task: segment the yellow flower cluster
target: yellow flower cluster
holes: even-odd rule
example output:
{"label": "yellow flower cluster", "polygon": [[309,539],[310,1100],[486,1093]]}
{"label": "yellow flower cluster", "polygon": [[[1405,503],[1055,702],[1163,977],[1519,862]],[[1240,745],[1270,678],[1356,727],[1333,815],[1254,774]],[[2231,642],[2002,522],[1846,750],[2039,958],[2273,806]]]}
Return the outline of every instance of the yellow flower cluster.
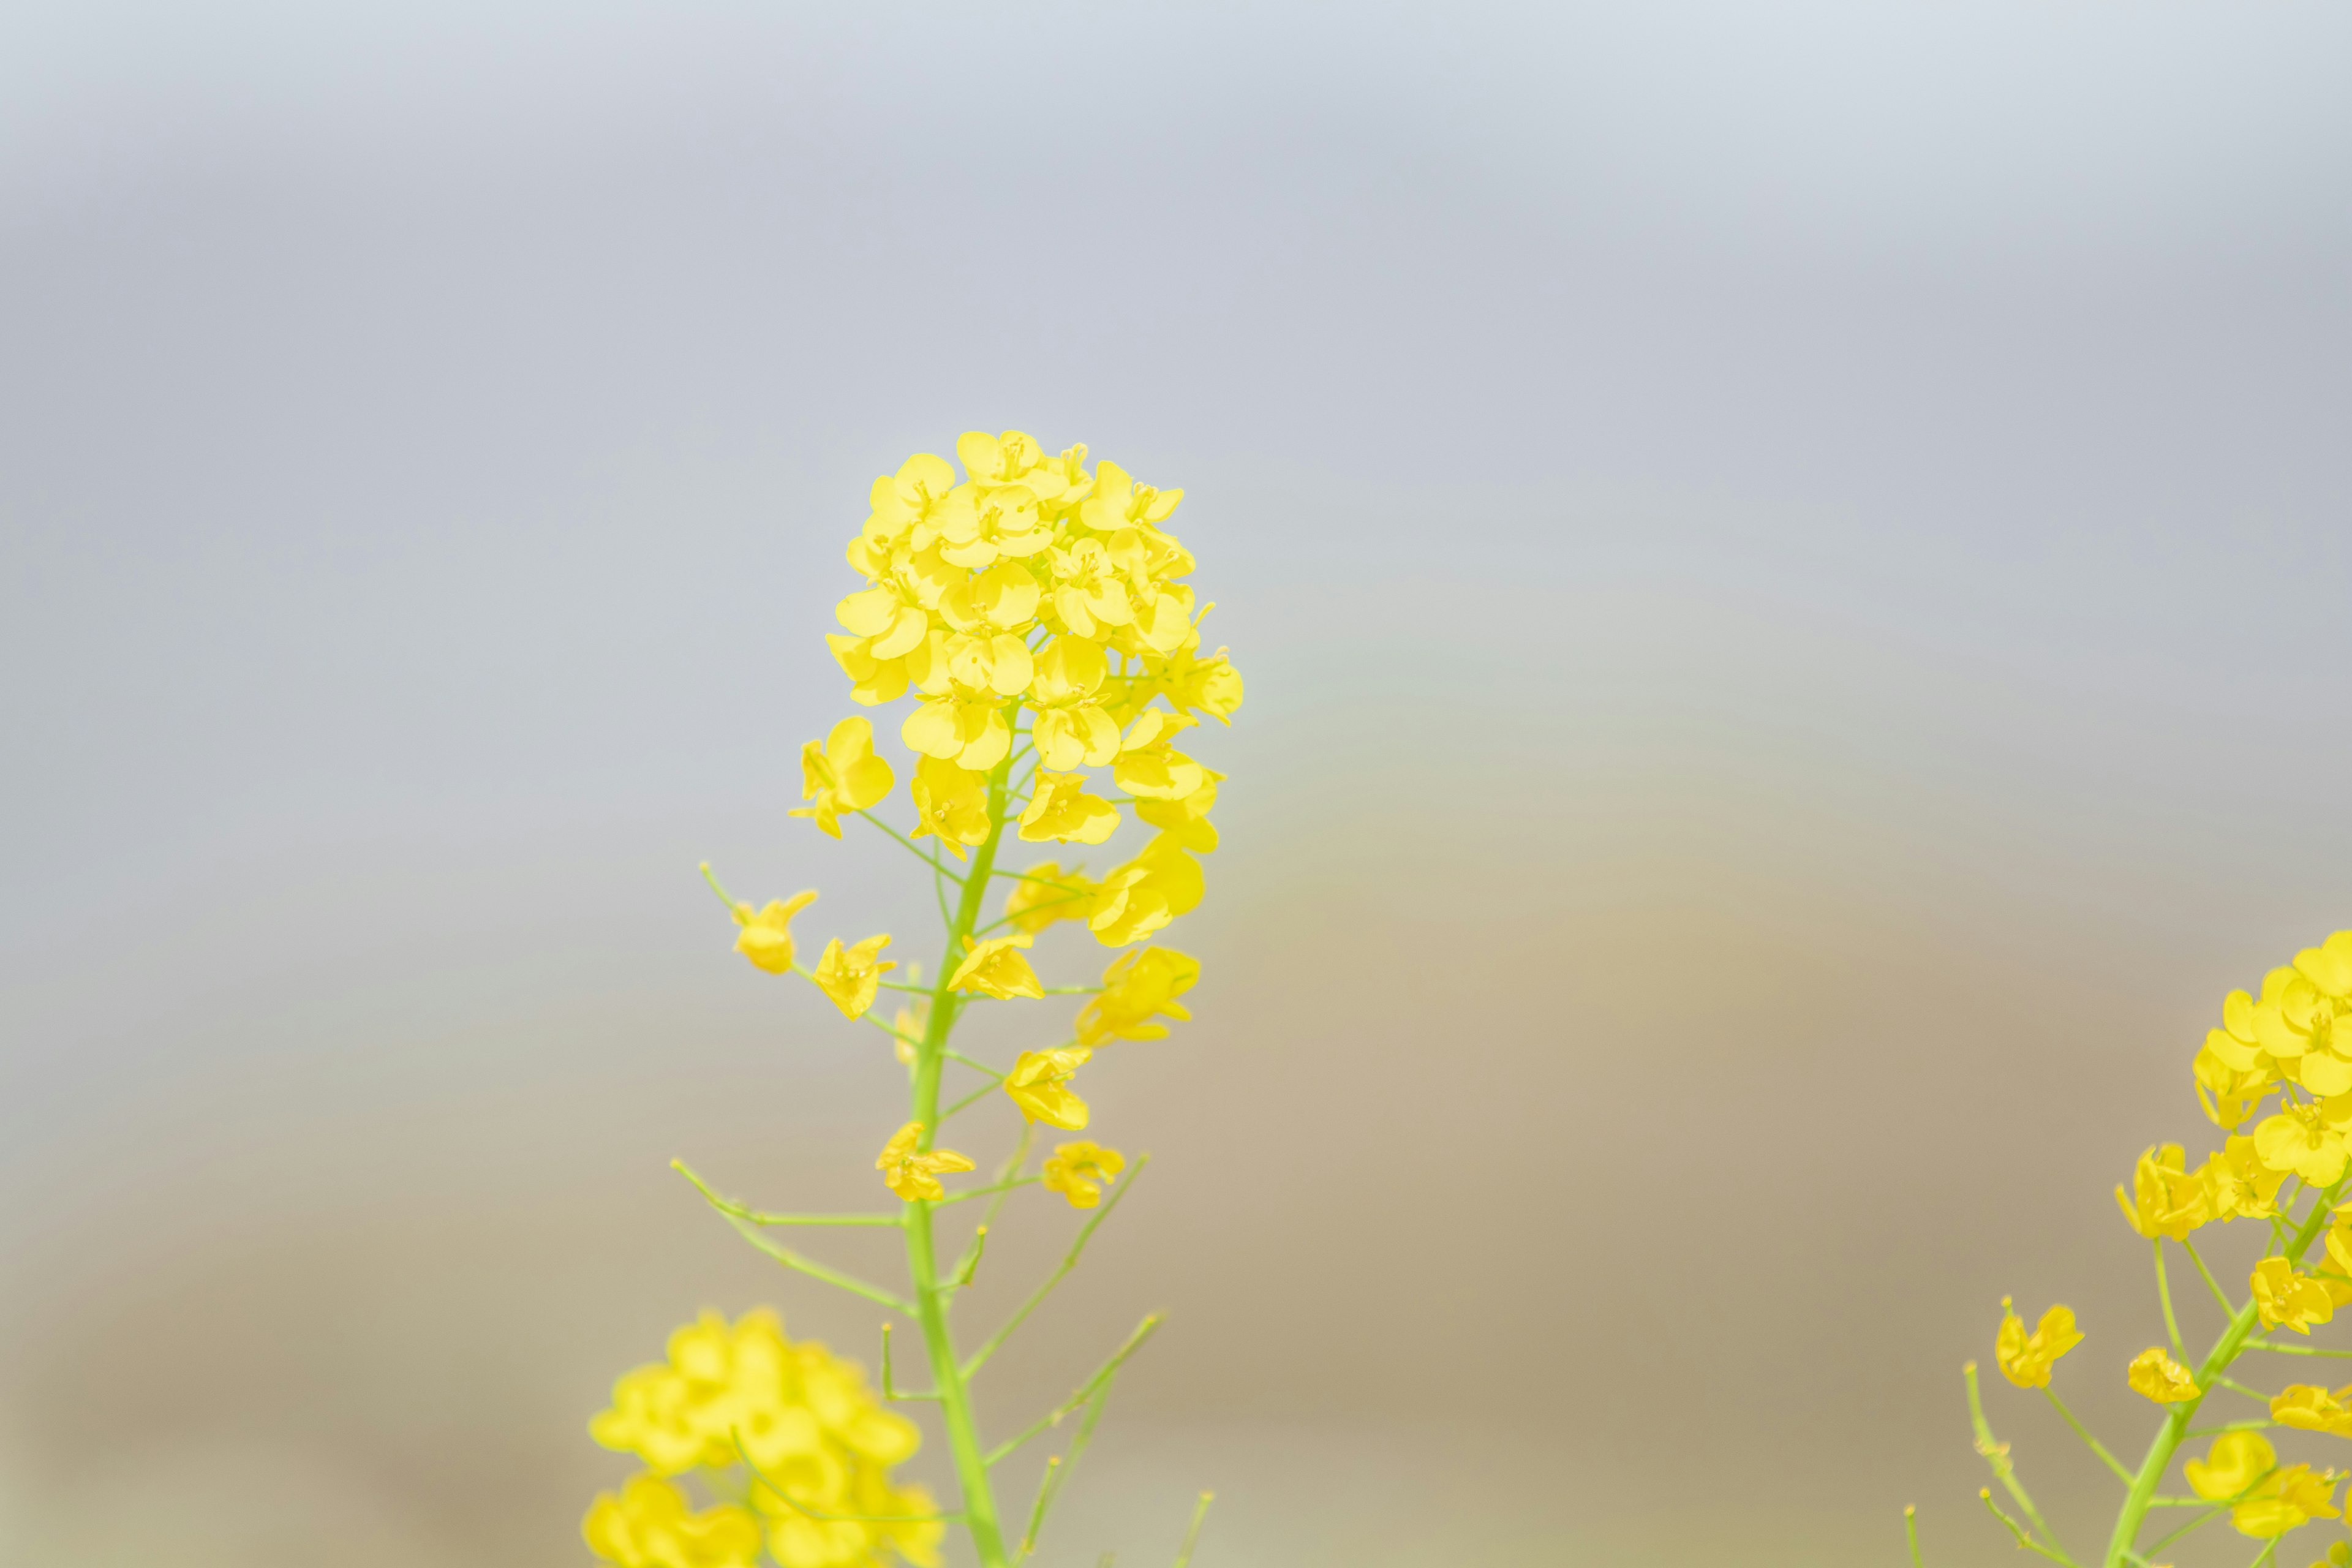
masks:
{"label": "yellow flower cluster", "polygon": [[[1081,919],[1105,945],[1124,946],[1148,936],[1199,903],[1203,885],[1196,856],[1214,850],[1218,836],[1207,819],[1222,776],[1179,750],[1181,736],[1205,715],[1225,722],[1243,701],[1243,683],[1227,653],[1202,654],[1191,555],[1164,526],[1182,494],[1138,485],[1113,462],[1088,470],[1083,447],[1051,455],[1018,431],[965,434],[956,444],[964,479],[942,458],[920,453],[872,486],[869,517],[846,555],[868,584],[836,607],[845,633],[827,637],[859,703],[873,706],[917,695],[899,736],[919,759],[909,787],[918,838],[935,835],[959,858],[988,836],[991,773],[1012,754],[1016,720],[1025,712],[1038,766],[1017,819],[1021,840],[1102,844],[1120,825],[1119,804],[1088,792],[1089,768],[1104,768],[1156,837],[1098,882],[1072,876],[1068,906],[1051,918]],[[892,783],[863,720],[846,720],[804,754],[806,814],[830,830],[840,810],[869,807]]]}
{"label": "yellow flower cluster", "polygon": [[[749,1568],[762,1542],[782,1568],[881,1568],[892,1552],[922,1568],[936,1568],[942,1532],[931,1498],[920,1486],[893,1484],[888,1470],[913,1455],[921,1440],[913,1423],[883,1408],[867,1389],[860,1368],[812,1342],[792,1342],[774,1314],[760,1310],[730,1324],[713,1312],[671,1334],[666,1360],[632,1370],[615,1384],[612,1406],[592,1420],[590,1433],[603,1447],[635,1454],[648,1468],[621,1490],[598,1497],[583,1526],[590,1549],[624,1568]],[[696,1512],[672,1479],[700,1471],[748,1500]]]}

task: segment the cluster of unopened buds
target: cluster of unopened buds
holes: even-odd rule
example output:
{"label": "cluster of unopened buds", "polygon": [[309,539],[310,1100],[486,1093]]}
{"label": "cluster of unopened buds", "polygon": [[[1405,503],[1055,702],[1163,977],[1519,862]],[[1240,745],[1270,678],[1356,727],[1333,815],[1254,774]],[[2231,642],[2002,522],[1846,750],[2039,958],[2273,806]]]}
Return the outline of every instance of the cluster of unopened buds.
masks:
{"label": "cluster of unopened buds", "polygon": [[[2158,1552],[2222,1517],[2260,1545],[2254,1564],[2274,1564],[2291,1531],[2343,1517],[2336,1494],[2346,1470],[2284,1458],[2268,1432],[2305,1432],[2352,1439],[2352,1387],[2292,1381],[2272,1392],[2235,1375],[2249,1354],[2281,1358],[2290,1368],[2352,1358],[2352,1350],[2310,1343],[2311,1332],[2352,1301],[2352,1202],[2346,1202],[2352,1155],[2352,931],[2340,931],[2265,975],[2259,994],[2232,991],[2192,1065],[2197,1094],[2221,1142],[2194,1167],[2179,1143],[2148,1148],[2116,1196],[2126,1222],[2149,1243],[2167,1341],[2138,1352],[2122,1367],[2125,1383],[2163,1412],[2154,1439],[2136,1469],[2120,1460],[2080,1422],[2053,1386],[2053,1368],[2085,1338],[2067,1306],[2051,1306],[2031,1330],[2004,1300],[1994,1359],[2007,1380],[2038,1391],[2126,1490],[2108,1543],[2095,1560],[2072,1556],[2023,1488],[2008,1444],[1995,1440],[1983,1412],[1973,1363],[1964,1370],[1977,1446],[2015,1511],[1984,1489],[1979,1499],[2022,1548],[2074,1568],[2157,1568]],[[2221,1321],[2210,1350],[2193,1359],[2184,1345],[2168,1266],[2168,1245],[2188,1260]],[[2240,1294],[2232,1294],[2194,1237],[2208,1226],[2243,1220],[2260,1245]],[[2186,1521],[2143,1545],[2156,1510],[2188,1510]],[[2315,1568],[2352,1564],[2352,1539],[2328,1542]],[[2186,1494],[2163,1490],[2177,1459]],[[2244,1401],[2238,1410],[2209,1411],[2208,1400]],[[1915,1520],[1907,1512],[1915,1563],[1921,1558]]]}
{"label": "cluster of unopened buds", "polygon": [[[704,1319],[672,1336],[668,1360],[628,1373],[592,1430],[600,1443],[637,1455],[646,1472],[596,1500],[583,1527],[592,1550],[625,1568],[750,1568],[763,1549],[783,1568],[870,1568],[893,1554],[930,1568],[949,1525],[961,1526],[982,1568],[999,1568],[1029,1555],[1126,1360],[1159,1325],[1149,1316],[1067,1401],[1006,1441],[983,1443],[971,1397],[971,1379],[1069,1271],[1146,1163],[1087,1138],[1034,1150],[1037,1127],[1082,1132],[1091,1117],[1075,1080],[1108,1046],[1166,1037],[1202,968],[1186,953],[1145,942],[1201,902],[1221,774],[1180,749],[1204,718],[1227,722],[1243,700],[1242,679],[1223,650],[1202,652],[1191,555],[1164,526],[1182,495],[1137,485],[1114,463],[1088,468],[1083,447],[1049,456],[1024,433],[970,433],[956,443],[963,478],[941,457],[919,454],[873,484],[867,521],[846,553],[866,585],[841,601],[830,644],[857,704],[873,708],[914,696],[898,735],[913,758],[904,832],[877,814],[899,780],[865,715],[846,716],[803,751],[803,816],[836,839],[851,817],[873,826],[924,863],[944,931],[933,983],[887,957],[891,934],[831,940],[804,965],[792,926],[816,893],[755,905],[730,898],[704,867],[737,926],[735,947],[761,972],[808,978],[843,1015],[885,1036],[909,1084],[908,1117],[880,1142],[874,1164],[896,1207],[875,1215],[776,1215],[729,1200],[681,1165],[710,1205],[776,1262],[886,1308],[878,1401],[856,1364],[786,1336],[772,1315]],[[1061,1266],[972,1351],[959,1348],[950,1312],[979,1270],[990,1227],[1013,1193],[1034,1184],[1087,1214]],[[1083,994],[1065,1037],[994,1066],[953,1047],[954,1026],[971,1005]],[[793,1226],[885,1226],[902,1232],[909,1281],[905,1292],[869,1283],[776,1243],[770,1232]],[[998,1094],[1019,1116],[1017,1141],[992,1177],[950,1190],[976,1163],[939,1140],[950,1120]],[[885,1405],[904,1400],[935,1405],[956,1475],[950,1507],[890,1475],[920,1444],[919,1427]],[[1047,986],[1029,960],[1039,936],[1064,921],[1118,952],[1094,984]],[[995,1503],[995,1468],[1071,1415],[1080,1417],[1065,1452],[1049,1458],[1019,1531]],[[1006,843],[1103,846],[1130,814],[1150,837],[1097,876],[1057,855],[1013,871],[997,865]],[[918,1331],[932,1386],[911,1394],[894,1386],[889,1343],[894,1324]],[[951,1263],[940,1255],[938,1210],[983,1197],[987,1207]],[[1188,1562],[1208,1499],[1202,1494],[1177,1556]],[[691,1473],[713,1500],[700,1509],[677,1480]],[[951,1069],[977,1081],[951,1100],[943,1092]],[[878,1008],[885,990],[902,998],[887,1021]]]}

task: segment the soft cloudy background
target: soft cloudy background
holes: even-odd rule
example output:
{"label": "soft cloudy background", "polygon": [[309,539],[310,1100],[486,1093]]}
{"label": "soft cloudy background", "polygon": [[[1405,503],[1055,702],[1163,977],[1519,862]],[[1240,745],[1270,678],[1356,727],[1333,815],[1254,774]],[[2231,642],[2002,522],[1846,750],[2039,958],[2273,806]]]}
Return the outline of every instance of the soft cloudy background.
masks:
{"label": "soft cloudy background", "polygon": [[[1165,1563],[1196,1489],[1219,1489],[1201,1564],[1891,1564],[1915,1500],[1936,1568],[2014,1559],[1976,1505],[1957,1366],[1986,1350],[2002,1292],[2084,1312],[2079,1404],[2136,1452],[2149,1419],[2118,1373],[2157,1329],[2144,1261],[2105,1193],[2147,1142],[2208,1139],[2184,1068],[2222,992],[2352,920],[2352,15],[2314,5],[120,5],[87,0],[0,12],[0,1560],[76,1568],[579,1566],[584,1500],[626,1469],[582,1430],[610,1380],[698,1306],[779,1301],[796,1326],[870,1358],[875,1315],[752,1257],[664,1168],[678,1153],[768,1204],[866,1203],[898,1091],[870,1037],[735,958],[695,860],[760,898],[821,885],[808,932],[921,931],[929,897],[886,848],[790,822],[799,744],[849,708],[820,641],[870,478],[975,426],[1078,441],[1189,497],[1176,521],[1251,684],[1240,723],[1198,748],[1231,775],[1208,904],[1176,934],[1208,964],[1192,1025],[1089,1079],[1105,1134],[1156,1154],[1150,1178],[986,1394],[1003,1418],[1055,1398],[1147,1308],[1173,1316],[1121,1391],[1045,1560]],[[2083,1545],[2113,1498],[2044,1408],[1997,1387],[1995,1418]],[[999,1235],[973,1308],[994,1313],[1068,1230],[1041,1208]],[[1073,977],[1097,957],[1064,930],[1047,957]]]}

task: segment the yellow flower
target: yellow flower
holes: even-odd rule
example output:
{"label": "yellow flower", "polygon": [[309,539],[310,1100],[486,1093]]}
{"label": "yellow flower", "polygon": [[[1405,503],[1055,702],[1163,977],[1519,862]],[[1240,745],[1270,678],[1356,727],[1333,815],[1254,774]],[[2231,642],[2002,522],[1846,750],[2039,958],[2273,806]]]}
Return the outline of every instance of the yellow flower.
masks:
{"label": "yellow flower", "polygon": [[1124,737],[1114,770],[1115,783],[1139,799],[1176,800],[1195,793],[1206,780],[1201,764],[1173,748],[1173,739],[1198,721],[1189,717],[1154,709],[1140,714]]}
{"label": "yellow flower", "polygon": [[940,696],[927,696],[901,725],[901,739],[908,748],[928,757],[951,762],[967,770],[985,774],[1010,752],[1011,732],[998,698],[991,692],[973,694],[954,691]]}
{"label": "yellow flower", "polygon": [[876,1162],[877,1169],[884,1171],[887,1186],[908,1203],[919,1199],[936,1201],[944,1196],[944,1189],[936,1175],[973,1170],[973,1163],[962,1153],[946,1150],[919,1151],[918,1147],[925,1124],[911,1121],[892,1136]]}
{"label": "yellow flower", "polygon": [[1219,846],[1219,834],[1206,816],[1215,804],[1218,786],[1225,775],[1212,769],[1202,768],[1203,784],[1191,794],[1171,800],[1137,799],[1134,808],[1137,817],[1148,825],[1165,830],[1171,843],[1196,854],[1213,853]]}
{"label": "yellow flower", "polygon": [[888,934],[877,934],[845,949],[837,938],[831,940],[812,973],[813,980],[847,1017],[856,1019],[871,1008],[877,993],[881,975],[897,968],[896,961],[877,961],[878,953],[893,940]]}
{"label": "yellow flower", "polygon": [[2352,1398],[2352,1384],[2334,1391],[2313,1385],[2291,1384],[2272,1399],[2270,1406],[2271,1419],[2284,1426],[2352,1437],[2352,1406],[2345,1403]]}
{"label": "yellow flower", "polygon": [[2191,1066],[2199,1100],[2210,1120],[2227,1132],[2241,1126],[2281,1081],[2266,1060],[2248,1071],[2232,1068],[2209,1047],[2200,1050]]}
{"label": "yellow flower", "polygon": [[2315,1519],[2340,1517],[2332,1504],[2332,1493],[2339,1474],[2334,1470],[2314,1472],[2308,1465],[2299,1463],[2276,1471],[2256,1485],[2253,1495],[2232,1509],[2232,1523],[2242,1533],[2258,1539],[2275,1539]]}
{"label": "yellow flower", "polygon": [[1185,852],[1180,836],[1162,831],[1138,856],[1106,877],[1089,918],[1089,927],[1104,946],[1120,947],[1150,936],[1199,904],[1206,888],[1199,863]]}
{"label": "yellow flower", "polygon": [[1038,977],[1020,951],[1032,945],[1034,939],[1024,932],[1011,936],[990,939],[975,943],[950,978],[950,990],[973,992],[998,999],[1043,997],[1045,992]]}
{"label": "yellow flower", "polygon": [[1110,837],[1120,822],[1118,811],[1103,799],[1083,793],[1087,780],[1085,774],[1040,772],[1030,801],[1020,818],[1019,838],[1032,842],[1052,840],[1100,844]]}
{"label": "yellow flower", "polygon": [[2252,1273],[2251,1285],[2262,1324],[2266,1330],[2284,1325],[2307,1336],[2311,1324],[2329,1321],[2336,1303],[2323,1283],[2296,1272],[2284,1258],[2273,1257],[2263,1259]]}
{"label": "yellow flower", "polygon": [[2347,1121],[2352,1121],[2352,1096],[2343,1096],[2316,1105],[2293,1104],[2258,1124],[2253,1135],[2256,1154],[2263,1165],[2272,1170],[2299,1175],[2311,1185],[2323,1187],[2334,1184],[2343,1174],[2348,1160],[2352,1160],[2352,1142],[2347,1142]]}
{"label": "yellow flower", "polygon": [[1125,953],[1112,963],[1103,975],[1104,989],[1080,1010],[1074,1028],[1079,1044],[1092,1047],[1113,1038],[1141,1040],[1162,1038],[1169,1033],[1167,1026],[1150,1021],[1155,1013],[1181,1021],[1189,1020],[1190,1013],[1173,999],[1192,988],[1202,969],[1198,960],[1171,949],[1150,947]]}
{"label": "yellow flower", "polygon": [[771,973],[791,973],[795,961],[795,948],[790,930],[791,918],[816,900],[815,890],[804,890],[788,900],[772,901],[755,912],[749,904],[735,904],[733,916],[741,929],[735,947],[757,967]]}
{"label": "yellow flower", "polygon": [[952,763],[927,756],[919,759],[908,793],[917,818],[911,839],[936,834],[958,860],[964,859],[966,847],[985,841],[990,826],[986,773],[970,771]]}
{"label": "yellow flower", "polygon": [[2060,1304],[2046,1310],[2030,1337],[2013,1310],[2011,1298],[2003,1298],[2004,1315],[1996,1339],[1996,1360],[2007,1379],[2019,1387],[2047,1387],[2053,1363],[2082,1341],[2072,1310]]}
{"label": "yellow flower", "polygon": [[874,753],[871,724],[866,718],[854,716],[836,723],[823,744],[808,742],[803,749],[803,798],[816,801],[814,806],[792,809],[788,816],[813,817],[821,829],[838,839],[841,836],[837,819],[839,812],[866,810],[882,799],[893,785],[895,776],[887,762]]}
{"label": "yellow flower", "polygon": [[1206,659],[1198,657],[1199,638],[1196,631],[1166,655],[1147,655],[1140,660],[1141,673],[1129,677],[1118,707],[1123,717],[1141,711],[1154,697],[1164,697],[1177,711],[1202,712],[1227,724],[1244,700],[1244,683],[1225,647]]}
{"label": "yellow flower", "polygon": [[1102,1184],[1118,1175],[1127,1163],[1119,1152],[1087,1140],[1059,1144],[1042,1167],[1042,1182],[1046,1190],[1062,1194],[1074,1208],[1091,1208],[1100,1202]]}
{"label": "yellow flower", "polygon": [[685,1495],[674,1484],[647,1474],[631,1478],[619,1494],[600,1493],[583,1521],[583,1534],[595,1555],[627,1568],[751,1568],[759,1556],[763,1533],[752,1513],[730,1503],[696,1513]]}
{"label": "yellow flower", "polygon": [[1029,867],[1015,881],[1004,902],[1004,917],[1019,931],[1034,935],[1060,921],[1087,919],[1099,886],[1077,871],[1063,872],[1055,861],[1045,861]]}
{"label": "yellow flower", "polygon": [[1121,739],[1119,725],[1096,696],[1107,679],[1108,665],[1100,646],[1077,637],[1058,637],[1036,661],[1030,704],[1036,716],[1033,728],[1042,766],[1061,772],[1111,763],[1118,755]]}
{"label": "yellow flower", "polygon": [[2251,1136],[2232,1135],[2226,1139],[2224,1149],[2210,1154],[2201,1173],[2207,1188],[2209,1206],[2213,1217],[2226,1224],[2236,1217],[2262,1218],[2273,1213],[2276,1193],[2285,1179],[2285,1173],[2271,1170],[2261,1163]]}
{"label": "yellow flower", "polygon": [[1003,1087],[1031,1123],[1041,1121],[1068,1131],[1081,1131],[1087,1125],[1088,1110],[1085,1102],[1066,1086],[1078,1068],[1089,1060],[1091,1050],[1082,1047],[1022,1052]]}
{"label": "yellow flower", "polygon": [[2210,1192],[2200,1173],[2193,1175],[2187,1173],[2183,1147],[2169,1143],[2147,1150],[2137,1163],[2132,1194],[2120,1185],[2116,1188],[2116,1198],[2126,1219],[2141,1236],[2181,1240],[2211,1217]]}
{"label": "yellow flower", "polygon": [[2197,1399],[2201,1394],[2189,1371],[2172,1359],[2161,1347],[2151,1347],[2134,1358],[2127,1368],[2127,1381],[2131,1389],[2161,1405]]}

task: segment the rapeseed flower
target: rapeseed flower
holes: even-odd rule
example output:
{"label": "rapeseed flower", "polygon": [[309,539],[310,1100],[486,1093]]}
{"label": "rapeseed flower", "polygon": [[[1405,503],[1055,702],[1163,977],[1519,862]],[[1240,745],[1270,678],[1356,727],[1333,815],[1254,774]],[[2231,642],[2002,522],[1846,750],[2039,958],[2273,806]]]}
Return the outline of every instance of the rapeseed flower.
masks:
{"label": "rapeseed flower", "polygon": [[2189,1370],[2172,1358],[2162,1347],[2150,1347],[2133,1359],[2127,1369],[2127,1383],[2133,1390],[2161,1405],[2197,1399],[2202,1394]]}
{"label": "rapeseed flower", "polygon": [[2340,1474],[2332,1470],[2314,1471],[2308,1464],[2298,1463],[2276,1471],[2255,1485],[2252,1495],[2231,1509],[2232,1524],[2242,1533],[2256,1539],[2275,1539],[2315,1519],[2333,1519],[2340,1516],[2332,1503],[2332,1493]]}
{"label": "rapeseed flower", "polygon": [[2003,1297],[2004,1316],[1996,1337],[1996,1360],[2007,1379],[2019,1387],[2047,1387],[2053,1364],[2084,1338],[2076,1329],[2074,1312],[2063,1304],[2048,1309],[2030,1336],[2012,1307],[2011,1298]]}
{"label": "rapeseed flower", "polygon": [[761,1549],[762,1532],[756,1518],[747,1510],[729,1503],[697,1513],[684,1493],[669,1481],[642,1473],[627,1481],[620,1493],[600,1493],[583,1521],[583,1533],[592,1552],[624,1568],[752,1568]]}
{"label": "rapeseed flower", "polygon": [[2265,1330],[2284,1326],[2307,1336],[2312,1324],[2329,1321],[2336,1302],[2322,1283],[2296,1271],[2284,1257],[2263,1258],[2252,1272],[2250,1282],[2261,1323]]}
{"label": "rapeseed flower", "polygon": [[750,905],[738,903],[733,908],[734,918],[741,929],[735,946],[757,967],[771,973],[790,973],[795,965],[795,949],[789,924],[793,917],[817,899],[815,890],[804,890],[788,900],[772,901],[755,912]]}
{"label": "rapeseed flower", "polygon": [[904,1201],[937,1201],[944,1196],[944,1188],[937,1179],[938,1174],[972,1171],[974,1164],[966,1155],[949,1150],[922,1151],[918,1147],[925,1124],[911,1121],[892,1136],[876,1161],[876,1168],[884,1172],[887,1186]]}
{"label": "rapeseed flower", "polygon": [[2237,1217],[2263,1218],[2274,1214],[2276,1194],[2287,1174],[2263,1164],[2251,1136],[2234,1134],[2227,1138],[2223,1149],[2210,1154],[2201,1171],[2212,1218],[2226,1224]]}
{"label": "rapeseed flower", "polygon": [[2285,1426],[2352,1437],[2352,1384],[2332,1391],[2315,1385],[2290,1384],[2270,1401],[2271,1420]]}
{"label": "rapeseed flower", "polygon": [[822,830],[839,839],[838,814],[866,809],[885,798],[896,780],[888,762],[874,753],[871,724],[866,719],[854,716],[837,722],[823,743],[812,741],[803,747],[803,799],[815,801],[814,805],[792,809],[788,816],[812,817]]}
{"label": "rapeseed flower", "polygon": [[1117,808],[1098,797],[1085,793],[1086,774],[1040,772],[1032,798],[1019,819],[1019,838],[1032,842],[1049,840],[1100,844],[1110,837],[1121,820]]}
{"label": "rapeseed flower", "polygon": [[1004,919],[1021,931],[1035,935],[1059,921],[1087,919],[1099,886],[1076,869],[1065,873],[1056,861],[1044,861],[1027,868],[1014,881],[1003,907]]}
{"label": "rapeseed flower", "polygon": [[872,1006],[878,992],[881,975],[898,967],[895,961],[877,961],[878,953],[893,941],[887,933],[873,936],[845,949],[838,938],[830,941],[811,975],[814,982],[851,1020],[860,1017]]}
{"label": "rapeseed flower", "polygon": [[965,859],[966,848],[984,842],[991,827],[987,775],[929,755],[919,760],[908,793],[917,821],[909,837],[917,839],[936,834],[958,860]]}
{"label": "rapeseed flower", "polygon": [[2131,1195],[2120,1185],[2116,1188],[2116,1198],[2126,1218],[2144,1237],[2180,1240],[2212,1216],[2211,1191],[2200,1173],[2189,1173],[2182,1145],[2169,1143],[2146,1151],[2137,1163]]}
{"label": "rapeseed flower", "polygon": [[1087,1125],[1088,1106],[1066,1085],[1077,1069],[1088,1060],[1092,1052],[1082,1046],[1022,1053],[1003,1082],[1003,1089],[1029,1121],[1044,1121],[1067,1131],[1081,1131]]}
{"label": "rapeseed flower", "polygon": [[2226,1501],[2245,1493],[2276,1468],[2276,1453],[2271,1443],[2255,1431],[2231,1431],[2216,1436],[2204,1459],[2189,1459],[2182,1468],[2185,1478],[2197,1495],[2211,1502]]}
{"label": "rapeseed flower", "polygon": [[1179,1021],[1190,1020],[1190,1013],[1174,999],[1191,988],[1200,976],[1200,961],[1171,949],[1148,947],[1121,954],[1103,973],[1103,990],[1080,1010],[1074,1028],[1079,1044],[1092,1047],[1111,1039],[1150,1040],[1166,1037],[1168,1026],[1150,1021],[1157,1014]]}
{"label": "rapeseed flower", "polygon": [[1098,942],[1108,947],[1125,946],[1152,934],[1198,905],[1206,887],[1198,862],[1186,853],[1179,837],[1163,830],[1136,857],[1105,877],[1088,922]]}
{"label": "rapeseed flower", "polygon": [[1045,995],[1042,983],[1020,950],[1030,947],[1035,939],[1025,932],[982,941],[974,944],[949,979],[950,990],[971,992],[999,999],[1023,997],[1036,998]]}
{"label": "rapeseed flower", "polygon": [[1119,1152],[1087,1140],[1058,1144],[1042,1167],[1042,1182],[1046,1190],[1062,1194],[1075,1209],[1095,1207],[1101,1199],[1101,1184],[1117,1176],[1127,1163]]}

